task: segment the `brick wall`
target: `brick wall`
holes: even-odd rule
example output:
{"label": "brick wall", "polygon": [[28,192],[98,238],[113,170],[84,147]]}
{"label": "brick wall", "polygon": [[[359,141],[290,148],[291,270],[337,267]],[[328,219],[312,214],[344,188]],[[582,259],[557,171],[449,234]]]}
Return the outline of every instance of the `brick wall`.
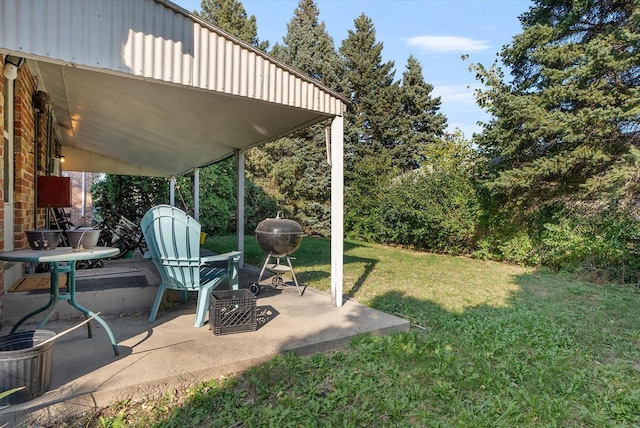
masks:
{"label": "brick wall", "polygon": [[[4,168],[4,156],[14,156],[14,227],[12,236],[4,236],[4,205],[0,205],[0,249],[4,248],[4,239],[13,239],[15,249],[28,248],[28,243],[24,232],[29,229],[45,227],[45,209],[36,208],[35,181],[35,176],[46,174],[47,170],[49,144],[48,121],[52,119],[48,111],[37,111],[33,106],[33,96],[37,89],[37,82],[27,66],[23,66],[20,70],[14,86],[14,154],[3,153],[3,145],[0,143],[0,168]],[[2,316],[5,290],[4,273],[0,268],[0,326],[2,322]],[[0,130],[4,131],[4,114],[2,98],[3,91],[0,91],[0,115]],[[0,195],[3,187],[4,169],[0,175]],[[0,75],[0,90],[5,82]],[[3,62],[4,57],[0,56]]]}
{"label": "brick wall", "polygon": [[[15,84],[14,143],[14,163],[15,167],[14,186],[14,245],[16,249],[29,247],[24,231],[31,229],[44,227],[45,223],[44,214],[44,209],[35,210],[35,175],[43,173],[43,163],[46,132],[46,123],[39,118],[43,115],[39,113],[38,128],[38,144],[35,143],[35,126],[36,120],[32,103],[32,96],[36,91],[36,82],[34,78],[29,72],[28,67],[24,66],[20,71],[20,74]],[[36,153],[38,157],[38,166],[36,171]]]}

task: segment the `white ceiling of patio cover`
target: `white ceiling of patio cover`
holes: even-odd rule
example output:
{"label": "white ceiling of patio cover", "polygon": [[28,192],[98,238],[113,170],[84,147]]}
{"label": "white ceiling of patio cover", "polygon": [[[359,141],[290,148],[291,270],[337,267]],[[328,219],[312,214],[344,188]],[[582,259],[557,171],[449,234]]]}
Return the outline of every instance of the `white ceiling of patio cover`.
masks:
{"label": "white ceiling of patio cover", "polygon": [[55,107],[55,113],[63,138],[63,154],[67,160],[64,169],[71,170],[143,175],[176,175],[230,156],[237,149],[248,148],[330,117],[320,113],[257,100],[181,86],[163,84],[132,77],[124,77],[53,64],[40,62],[38,68]]}

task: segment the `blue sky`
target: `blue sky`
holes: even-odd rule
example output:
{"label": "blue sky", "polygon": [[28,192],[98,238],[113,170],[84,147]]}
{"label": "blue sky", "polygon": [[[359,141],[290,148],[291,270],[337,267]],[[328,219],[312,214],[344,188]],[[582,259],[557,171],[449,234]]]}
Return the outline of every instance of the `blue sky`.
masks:
{"label": "blue sky", "polygon": [[[372,20],[376,30],[376,40],[383,43],[383,61],[395,61],[395,80],[401,79],[409,55],[416,57],[422,66],[425,81],[434,86],[433,95],[442,97],[441,111],[447,118],[450,132],[459,127],[468,138],[480,129],[475,123],[490,119],[475,103],[473,92],[479,85],[473,74],[468,71],[469,61],[487,66],[492,64],[503,45],[510,43],[513,36],[521,32],[521,26],[517,18],[533,4],[530,0],[316,0],[320,13],[319,20],[324,21],[337,49],[348,35],[348,31],[354,29],[354,20],[363,13]],[[248,15],[256,15],[259,40],[269,40],[271,46],[282,41],[299,0],[241,0]],[[201,0],[171,0],[189,11],[200,10]],[[463,54],[469,54],[468,62],[461,59]]]}

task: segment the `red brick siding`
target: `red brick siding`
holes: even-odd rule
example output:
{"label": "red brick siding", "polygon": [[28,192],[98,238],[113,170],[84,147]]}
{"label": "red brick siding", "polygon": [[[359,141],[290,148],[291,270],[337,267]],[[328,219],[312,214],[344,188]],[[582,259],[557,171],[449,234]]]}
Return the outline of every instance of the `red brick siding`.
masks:
{"label": "red brick siding", "polygon": [[29,229],[44,227],[44,210],[37,210],[37,222],[34,218],[35,198],[35,154],[41,152],[34,142],[35,138],[35,131],[34,110],[32,104],[32,95],[36,90],[36,82],[26,66],[21,68],[20,73],[15,85],[15,111],[14,115],[15,123],[14,154],[15,169],[14,212],[14,242],[15,248],[26,248],[28,244],[24,232]]}
{"label": "red brick siding", "polygon": [[[48,146],[46,129],[49,116],[45,113],[39,113],[38,136],[35,135],[35,113],[32,101],[32,95],[37,91],[37,82],[27,66],[23,66],[15,82],[14,100],[14,154],[3,153],[3,145],[0,143],[0,171],[4,166],[4,156],[14,156],[14,229],[12,237],[4,236],[4,205],[0,205],[0,250],[4,246],[4,239],[13,239],[15,249],[27,248],[28,245],[24,231],[34,228],[41,228],[45,226],[46,209],[36,209],[35,184],[35,176],[46,174],[46,169],[48,158],[46,151]],[[4,278],[4,273],[0,268],[0,324],[2,319],[3,299],[5,291]],[[4,119],[3,102],[0,102],[0,131],[4,131]],[[0,184],[3,184],[4,174],[0,174]],[[0,90],[5,80],[0,78]],[[36,154],[38,158],[38,166],[36,172]],[[4,187],[0,185],[0,196]],[[0,91],[0,101],[2,101],[2,91]]]}

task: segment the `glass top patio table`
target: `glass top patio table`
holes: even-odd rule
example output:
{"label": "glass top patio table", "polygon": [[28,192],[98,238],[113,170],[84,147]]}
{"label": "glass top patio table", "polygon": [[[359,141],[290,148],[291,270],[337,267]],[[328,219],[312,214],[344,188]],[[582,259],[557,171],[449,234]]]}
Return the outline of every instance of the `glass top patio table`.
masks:
{"label": "glass top patio table", "polygon": [[[10,333],[12,334],[29,318],[42,312],[47,311],[37,327],[42,329],[55,311],[58,300],[66,300],[74,307],[84,314],[85,319],[92,317],[103,326],[111,342],[115,355],[120,355],[111,329],[103,318],[78,303],[75,298],[76,292],[75,273],[77,261],[111,257],[119,254],[119,249],[110,247],[98,247],[86,250],[79,250],[68,247],[59,247],[51,250],[19,250],[0,253],[0,260],[18,262],[49,263],[51,275],[50,296],[49,302],[44,306],[26,315],[15,324]],[[67,292],[59,293],[59,273],[67,273]],[[88,322],[88,338],[92,337],[91,323]]]}

